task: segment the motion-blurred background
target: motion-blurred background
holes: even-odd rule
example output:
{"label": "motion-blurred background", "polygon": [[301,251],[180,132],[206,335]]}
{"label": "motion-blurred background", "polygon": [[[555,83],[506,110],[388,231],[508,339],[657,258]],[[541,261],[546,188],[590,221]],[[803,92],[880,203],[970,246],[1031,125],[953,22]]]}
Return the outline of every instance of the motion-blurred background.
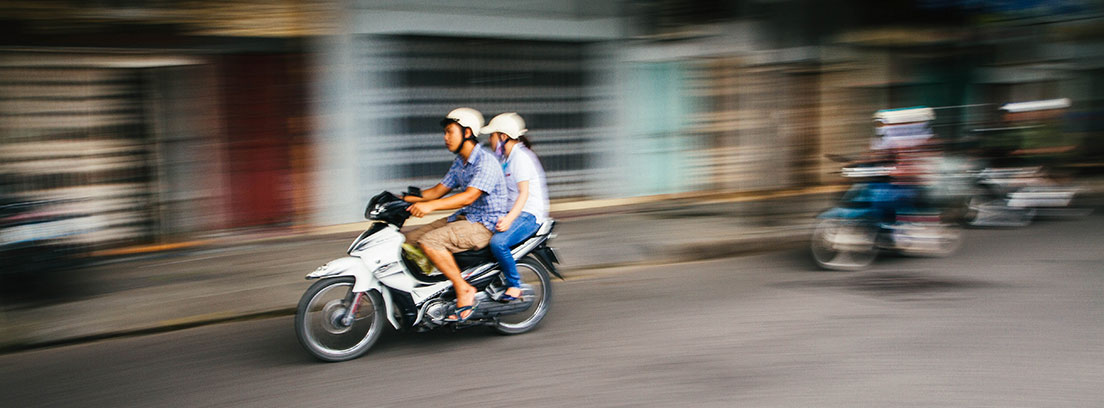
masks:
{"label": "motion-blurred background", "polygon": [[1071,106],[1049,116],[1073,150],[1062,156],[1067,175],[1099,172],[1104,150],[1101,134],[1104,87],[1104,8],[1098,0],[927,0],[905,1],[725,0],[708,1],[460,0],[239,1],[179,0],[0,0],[0,185],[11,225],[48,220],[34,229],[6,229],[4,245],[56,245],[43,259],[59,260],[128,246],[171,243],[250,230],[340,224],[361,220],[364,202],[378,191],[436,184],[453,157],[444,150],[438,119],[454,107],[472,106],[488,116],[513,110],[523,115],[548,174],[552,199],[562,201],[708,191],[736,192],[790,189],[838,182],[836,164],[824,156],[860,154],[871,146],[875,110],[923,105],[934,108],[936,136],[957,141],[1001,120],[998,108],[1008,102],[1069,98]]}

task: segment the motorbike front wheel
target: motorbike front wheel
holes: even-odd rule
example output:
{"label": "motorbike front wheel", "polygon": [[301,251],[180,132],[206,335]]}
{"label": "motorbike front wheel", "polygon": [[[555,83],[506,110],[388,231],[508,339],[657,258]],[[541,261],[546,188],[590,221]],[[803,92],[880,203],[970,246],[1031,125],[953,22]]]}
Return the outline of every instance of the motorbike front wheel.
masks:
{"label": "motorbike front wheel", "polygon": [[[386,316],[382,299],[379,293],[373,290],[368,291],[359,296],[351,290],[355,281],[352,277],[323,279],[310,286],[299,302],[295,319],[295,328],[297,337],[301,345],[315,357],[323,361],[332,362],[344,361],[356,358],[368,351],[380,336]],[[354,301],[358,302],[355,314],[348,317],[348,312]]]}
{"label": "motorbike front wheel", "polygon": [[876,232],[872,229],[855,222],[846,221],[835,219],[826,219],[818,223],[811,238],[811,250],[812,256],[817,265],[824,269],[854,271],[866,268],[873,262],[877,255],[877,249],[875,245]]}

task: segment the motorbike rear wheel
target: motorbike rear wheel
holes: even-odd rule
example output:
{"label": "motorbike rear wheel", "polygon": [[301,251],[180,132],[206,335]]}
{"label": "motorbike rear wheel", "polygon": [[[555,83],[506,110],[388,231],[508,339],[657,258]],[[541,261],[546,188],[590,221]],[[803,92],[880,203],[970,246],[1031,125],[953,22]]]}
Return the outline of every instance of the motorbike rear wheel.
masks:
{"label": "motorbike rear wheel", "polygon": [[[331,362],[345,361],[359,357],[369,350],[379,338],[386,320],[385,309],[381,296],[377,291],[371,290],[358,297],[352,290],[355,280],[351,277],[340,277],[321,280],[310,286],[299,302],[295,319],[295,328],[297,337],[301,345],[315,357],[322,361]],[[359,299],[356,312],[351,322],[347,324],[346,314],[355,299]]]}
{"label": "motorbike rear wheel", "polygon": [[963,241],[963,232],[962,227],[956,224],[945,224],[938,227],[939,243],[930,255],[933,257],[946,257],[952,255],[957,252],[962,245]]}
{"label": "motorbike rear wheel", "polygon": [[862,270],[872,264],[877,255],[877,248],[875,244],[876,232],[871,229],[857,223],[834,219],[826,219],[818,223],[811,238],[810,248],[813,259],[823,269],[850,271]]}
{"label": "motorbike rear wheel", "polygon": [[534,299],[529,308],[521,312],[504,316],[496,322],[495,329],[502,334],[519,334],[534,330],[548,313],[552,300],[552,290],[550,274],[544,264],[529,255],[517,261],[517,267],[522,283],[532,287]]}

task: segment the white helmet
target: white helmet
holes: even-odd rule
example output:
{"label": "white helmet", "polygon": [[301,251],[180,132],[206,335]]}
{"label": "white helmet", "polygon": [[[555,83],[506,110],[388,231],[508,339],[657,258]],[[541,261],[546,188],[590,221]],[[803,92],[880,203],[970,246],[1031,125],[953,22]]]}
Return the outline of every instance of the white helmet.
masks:
{"label": "white helmet", "polygon": [[472,138],[479,135],[484,122],[484,117],[480,112],[472,108],[462,107],[453,110],[447,114],[445,118],[440,123],[443,128],[450,123],[458,123],[460,126],[472,129]]}
{"label": "white helmet", "polygon": [[526,133],[525,123],[521,116],[513,112],[498,114],[482,130],[482,134],[491,134],[496,132],[505,134],[512,139],[516,139]]}

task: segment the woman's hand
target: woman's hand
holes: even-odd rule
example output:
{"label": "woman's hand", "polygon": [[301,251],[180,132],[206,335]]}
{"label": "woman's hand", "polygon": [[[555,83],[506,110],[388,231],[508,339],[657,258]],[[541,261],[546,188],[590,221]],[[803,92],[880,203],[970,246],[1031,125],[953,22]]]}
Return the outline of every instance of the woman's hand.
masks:
{"label": "woman's hand", "polygon": [[496,224],[496,230],[500,232],[504,232],[508,230],[512,224],[514,218],[508,215],[499,219]]}

